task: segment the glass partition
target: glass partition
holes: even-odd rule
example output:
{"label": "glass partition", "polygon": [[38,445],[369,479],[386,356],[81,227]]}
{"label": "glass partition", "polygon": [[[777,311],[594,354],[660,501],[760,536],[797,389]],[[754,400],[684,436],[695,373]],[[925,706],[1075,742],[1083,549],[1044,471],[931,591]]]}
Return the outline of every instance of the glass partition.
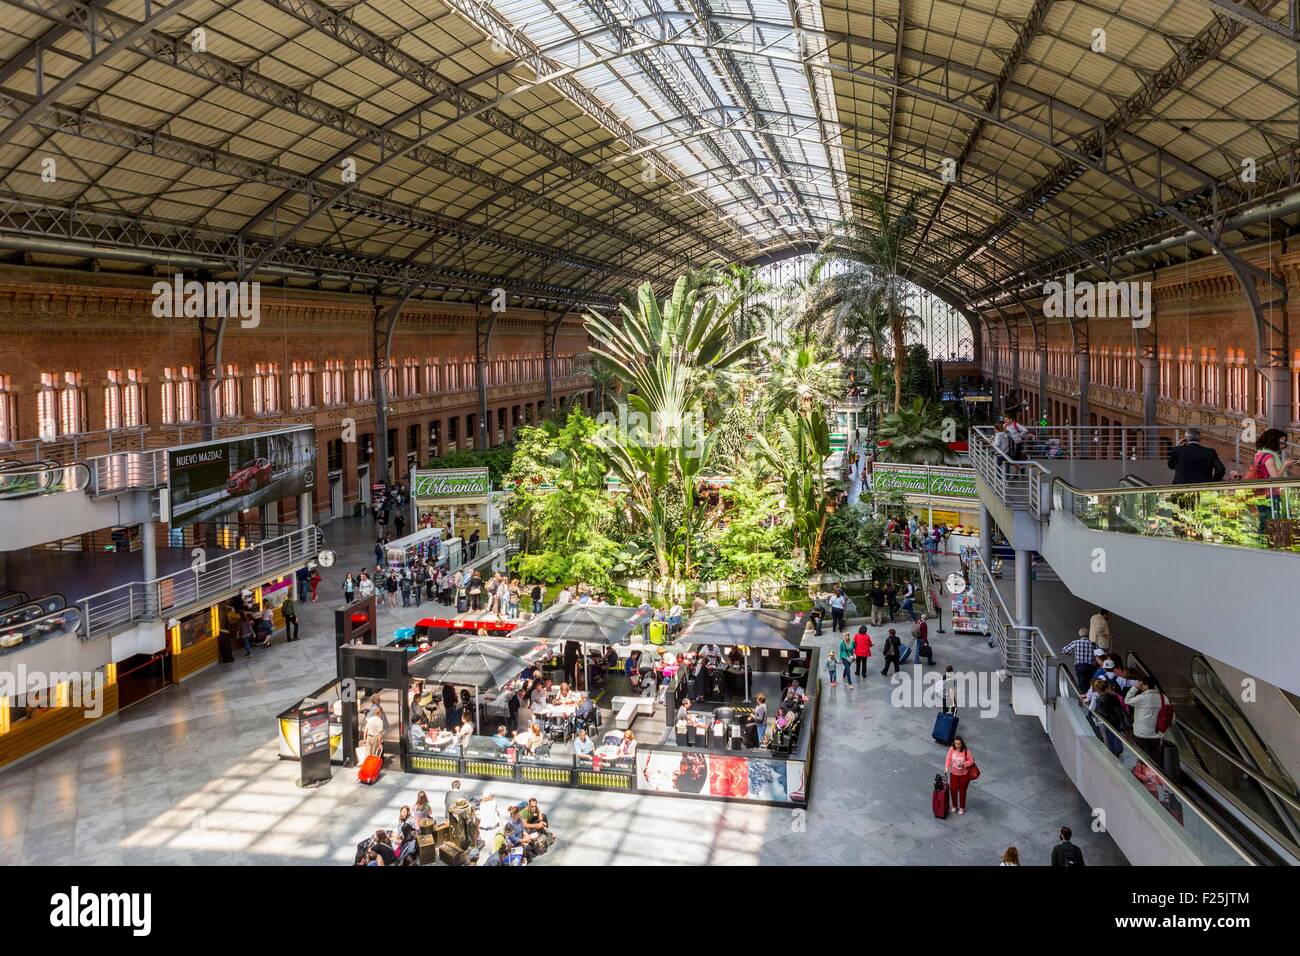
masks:
{"label": "glass partition", "polygon": [[1091,728],[1099,743],[1133,778],[1141,792],[1179,827],[1201,861],[1209,865],[1248,865],[1249,861],[1220,829],[1209,821],[1176,785],[1121,733],[1086,707],[1080,698],[1067,667],[1058,667],[1057,672],[1059,698],[1073,708],[1075,714]]}
{"label": "glass partition", "polygon": [[1300,551],[1300,537],[1296,533],[1296,519],[1300,517],[1300,480],[1273,480],[1268,487],[1253,481],[1195,485],[1179,485],[1082,491],[1058,479],[1053,484],[1053,508],[1069,512],[1092,530],[1132,534],[1221,545],[1293,552]]}

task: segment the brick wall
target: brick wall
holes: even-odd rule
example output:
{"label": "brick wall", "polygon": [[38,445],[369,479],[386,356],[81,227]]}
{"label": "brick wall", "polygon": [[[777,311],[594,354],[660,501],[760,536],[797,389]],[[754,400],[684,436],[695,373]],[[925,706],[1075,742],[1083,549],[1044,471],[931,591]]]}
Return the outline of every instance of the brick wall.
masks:
{"label": "brick wall", "polygon": [[[147,419],[150,430],[164,429],[162,401],[164,368],[199,367],[199,339],[194,318],[155,318],[151,280],[105,273],[93,274],[34,268],[0,268],[0,387],[6,387],[19,441],[39,436],[38,403],[42,373],[80,372],[88,432],[105,428],[105,395],[110,370],[141,370]],[[223,344],[222,366],[236,366],[241,420],[276,424],[314,424],[318,432],[317,510],[328,511],[328,442],[341,436],[345,418],[354,419],[358,437],[374,433],[374,400],[357,400],[352,361],[370,362],[372,305],[365,297],[262,286],[259,326],[247,330],[231,319]],[[396,435],[392,454],[397,476],[406,477],[408,452],[422,465],[428,458],[430,425],[437,428],[444,454],[453,425],[460,448],[477,436],[469,422],[478,412],[473,366],[475,343],[473,306],[412,304],[405,307],[394,335],[391,356],[399,389],[390,396],[388,426]],[[543,328],[555,315],[514,309],[497,320],[489,359],[508,361],[491,369],[488,408],[492,426],[504,408],[506,440],[516,425],[544,415]],[[557,337],[556,403],[580,397],[591,385],[581,374],[565,375],[588,342],[579,315],[567,318]],[[255,416],[253,373],[258,363],[277,365],[278,412]],[[295,363],[311,363],[312,404],[304,409],[291,409],[289,377]],[[345,404],[323,405],[323,377],[326,361],[343,361]],[[431,362],[464,365],[454,388],[444,385],[427,394],[424,366]],[[358,443],[343,445],[344,498],[348,504],[358,500]],[[417,394],[403,394],[402,366],[407,358],[418,361]],[[418,426],[419,443],[411,444],[410,427]],[[499,435],[492,427],[488,443],[496,445]]]}

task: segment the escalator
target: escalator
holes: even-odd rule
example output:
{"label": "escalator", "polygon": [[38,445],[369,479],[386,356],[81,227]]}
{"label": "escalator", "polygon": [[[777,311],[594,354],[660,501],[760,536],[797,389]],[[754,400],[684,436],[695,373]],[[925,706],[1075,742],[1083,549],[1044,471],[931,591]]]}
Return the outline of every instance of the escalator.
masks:
{"label": "escalator", "polygon": [[[1176,719],[1166,738],[1177,747],[1181,765],[1175,780],[1189,801],[1230,838],[1257,865],[1300,865],[1300,798],[1295,783],[1256,732],[1204,657],[1196,654],[1191,663],[1191,698],[1176,702]],[[1143,674],[1152,686],[1164,692],[1158,679],[1133,652],[1125,656],[1130,674]]]}

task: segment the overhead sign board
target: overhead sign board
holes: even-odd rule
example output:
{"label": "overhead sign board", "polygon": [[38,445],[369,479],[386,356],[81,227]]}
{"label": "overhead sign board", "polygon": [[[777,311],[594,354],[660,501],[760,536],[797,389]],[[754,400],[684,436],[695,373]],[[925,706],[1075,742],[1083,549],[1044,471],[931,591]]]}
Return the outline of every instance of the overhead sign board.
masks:
{"label": "overhead sign board", "polygon": [[412,497],[422,500],[485,498],[490,490],[489,470],[485,467],[415,471],[412,480]]}
{"label": "overhead sign board", "polygon": [[907,495],[919,496],[973,499],[977,498],[974,470],[934,466],[922,466],[877,462],[872,471],[872,485],[874,490],[897,491]]}

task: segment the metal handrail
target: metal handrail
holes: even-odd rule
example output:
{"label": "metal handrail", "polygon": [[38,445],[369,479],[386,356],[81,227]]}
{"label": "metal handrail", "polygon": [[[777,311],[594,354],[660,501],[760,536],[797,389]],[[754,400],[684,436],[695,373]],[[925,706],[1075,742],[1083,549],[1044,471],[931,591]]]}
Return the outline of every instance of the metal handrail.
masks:
{"label": "metal handrail", "polygon": [[993,445],[993,430],[985,426],[971,428],[968,450],[976,471],[1001,502],[1014,509],[1027,510],[1038,517],[1041,481],[1049,474],[1043,466],[1032,459],[1014,460]]}
{"label": "metal handrail", "polygon": [[165,448],[146,451],[125,452],[95,457],[89,460],[92,469],[91,496],[98,496],[136,490],[152,490],[164,486],[167,481],[168,456]]}
{"label": "metal handrail", "polygon": [[972,556],[971,586],[984,612],[1005,669],[1015,676],[1032,676],[1044,700],[1051,700],[1051,692],[1047,686],[1048,664],[1057,654],[1039,627],[1017,625],[993,582],[992,576],[977,549],[969,549]]}
{"label": "metal handrail", "polygon": [[132,582],[82,598],[76,603],[83,611],[82,640],[89,640],[103,633],[141,621],[158,619],[226,592],[236,591],[250,584],[266,580],[276,572],[314,557],[323,538],[320,528],[313,525],[191,567],[151,581]]}

